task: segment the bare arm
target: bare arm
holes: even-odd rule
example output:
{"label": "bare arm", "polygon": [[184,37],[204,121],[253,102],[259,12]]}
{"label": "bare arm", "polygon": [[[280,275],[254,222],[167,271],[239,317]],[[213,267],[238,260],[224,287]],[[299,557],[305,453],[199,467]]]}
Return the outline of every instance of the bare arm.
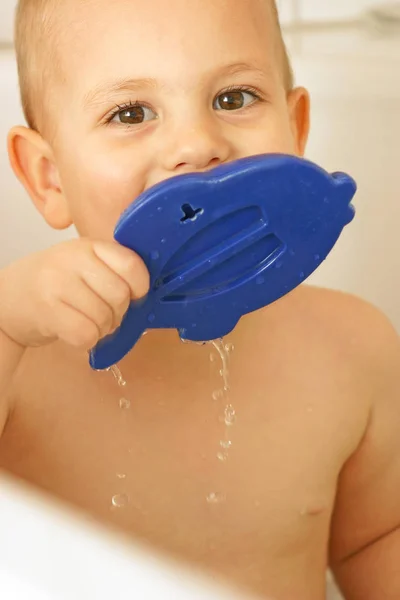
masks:
{"label": "bare arm", "polygon": [[6,421],[8,412],[7,393],[10,383],[17,368],[24,352],[24,348],[13,341],[3,332],[0,329],[0,436],[2,432]]}
{"label": "bare arm", "polygon": [[149,272],[139,256],[114,242],[105,242],[86,239],[79,239],[63,243],[19,260],[0,271],[0,434],[4,427],[9,408],[7,400],[11,390],[10,385],[25,348],[42,346],[60,340],[74,347],[90,349],[103,337],[115,330],[120,324],[133,298],[143,297],[149,289]]}
{"label": "bare arm", "polygon": [[382,538],[373,542],[368,546],[334,568],[337,579],[346,600],[398,600],[400,596],[400,528],[398,527],[392,532],[384,534]]}
{"label": "bare arm", "polygon": [[400,596],[400,341],[394,330],[379,313],[374,313],[368,325],[369,340],[366,346],[366,361],[363,376],[368,383],[371,397],[371,411],[369,427],[359,450],[346,465],[341,477],[337,505],[332,524],[331,565],[346,600],[398,600]]}

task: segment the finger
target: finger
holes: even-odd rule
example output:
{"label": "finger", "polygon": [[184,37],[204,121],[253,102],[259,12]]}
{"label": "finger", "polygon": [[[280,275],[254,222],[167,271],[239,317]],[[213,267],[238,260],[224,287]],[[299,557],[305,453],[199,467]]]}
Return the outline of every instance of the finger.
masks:
{"label": "finger", "polygon": [[74,308],[61,301],[56,314],[54,325],[54,329],[57,333],[58,339],[76,348],[83,348],[90,351],[98,342],[101,338],[101,334],[99,329],[94,322]]}
{"label": "finger", "polygon": [[88,286],[84,280],[77,277],[69,282],[68,288],[62,295],[61,300],[68,305],[92,321],[97,327],[100,333],[101,337],[105,336],[118,326],[112,307],[99,295]]}
{"label": "finger", "polygon": [[93,250],[97,257],[107,265],[112,271],[116,273],[128,284],[130,291],[130,295],[132,299],[140,299],[148,293],[150,284],[150,276],[145,264],[141,258],[134,252],[116,243],[93,242]]}
{"label": "finger", "polygon": [[126,281],[113,271],[102,261],[94,256],[87,268],[80,269],[80,275],[82,279],[82,283],[107,304],[112,312],[112,329],[117,328],[120,324],[129,307],[131,300],[131,291]]}

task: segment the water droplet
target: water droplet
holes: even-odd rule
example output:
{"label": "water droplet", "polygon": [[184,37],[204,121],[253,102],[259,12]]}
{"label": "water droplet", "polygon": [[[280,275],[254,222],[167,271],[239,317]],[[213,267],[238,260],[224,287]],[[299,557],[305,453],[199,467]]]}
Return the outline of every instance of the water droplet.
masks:
{"label": "water droplet", "polygon": [[214,354],[210,354],[210,362],[215,362],[216,357],[215,356]]}
{"label": "water droplet", "polygon": [[304,272],[300,272],[299,274],[299,278],[302,279],[306,278],[305,277],[305,273]]}
{"label": "water droplet", "polygon": [[154,313],[150,313],[148,316],[148,322],[150,323],[154,323],[154,322],[156,318],[156,317]]}
{"label": "water droplet", "polygon": [[291,250],[290,248],[289,253],[291,256],[295,256],[296,254],[296,253],[292,248]]}
{"label": "water droplet", "polygon": [[283,261],[282,260],[278,260],[277,262],[276,260],[275,267],[277,269],[281,269],[283,265]]}
{"label": "water droplet", "polygon": [[314,256],[314,260],[317,261],[319,261],[321,257],[320,256],[319,254],[315,254]]}
{"label": "water droplet", "polygon": [[119,402],[120,409],[125,410],[129,409],[131,406],[131,401],[129,400],[124,397],[120,399]]}
{"label": "water droplet", "polygon": [[224,390],[227,391],[229,390],[228,376],[229,378],[228,364],[229,356],[226,351],[224,343],[222,339],[211,342],[215,349],[218,353],[221,359],[222,364],[222,368],[220,371],[220,375],[223,379],[224,383]]}
{"label": "water droplet", "polygon": [[221,452],[217,454],[217,456],[218,460],[222,462],[226,462],[228,459],[228,454],[226,453]]}
{"label": "water droplet", "polygon": [[147,330],[143,332],[141,337],[145,337],[148,333],[148,331]]}
{"label": "water droplet", "polygon": [[162,212],[163,211],[163,207],[161,206],[160,205],[157,209],[158,212]]}
{"label": "water droplet", "polygon": [[218,391],[214,391],[212,395],[213,400],[217,401],[223,398],[224,395],[222,390],[216,390]]}
{"label": "water droplet", "polygon": [[230,441],[225,440],[221,440],[220,442],[220,446],[225,449],[230,449],[232,446],[232,441],[228,440]]}
{"label": "water droplet", "polygon": [[126,474],[121,473],[117,473],[117,478],[121,480],[126,479]]}
{"label": "water droplet", "polygon": [[121,372],[117,366],[115,365],[110,368],[110,369],[119,386],[121,387],[125,387],[127,384],[127,383],[124,379]]}
{"label": "water droplet", "polygon": [[129,499],[128,495],[124,494],[119,494],[112,497],[112,506],[116,508],[122,508],[128,505],[129,501]]}
{"label": "water droplet", "polygon": [[165,244],[167,240],[165,239],[167,238],[162,238],[161,241],[162,244]]}
{"label": "water droplet", "polygon": [[213,492],[208,495],[206,499],[208,504],[214,505],[219,504],[225,501],[226,499],[225,495],[221,493],[215,492]]}
{"label": "water droplet", "polygon": [[151,260],[156,261],[160,258],[160,255],[158,251],[156,250],[155,250],[150,253]]}
{"label": "water droplet", "polygon": [[233,352],[235,348],[233,343],[227,343],[225,346],[225,348],[226,352],[231,353]]}
{"label": "water droplet", "polygon": [[265,282],[265,277],[261,276],[257,277],[256,281],[256,285],[263,285]]}
{"label": "water droplet", "polygon": [[228,426],[232,426],[236,421],[236,412],[233,406],[232,405],[228,405],[225,409],[225,424]]}

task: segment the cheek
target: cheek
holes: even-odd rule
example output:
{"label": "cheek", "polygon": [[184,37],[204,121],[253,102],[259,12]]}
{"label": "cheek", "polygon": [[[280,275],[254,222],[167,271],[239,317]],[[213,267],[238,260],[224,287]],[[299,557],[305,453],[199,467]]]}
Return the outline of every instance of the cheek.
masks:
{"label": "cheek", "polygon": [[255,142],[257,145],[259,153],[273,153],[296,154],[296,145],[292,133],[289,119],[283,115],[272,120],[269,120],[257,133],[257,139]]}
{"label": "cheek", "polygon": [[111,152],[105,154],[95,153],[83,156],[79,152],[60,169],[63,190],[69,204],[73,221],[78,233],[82,236],[111,241],[116,223],[123,212],[137,197],[143,190],[145,186],[145,170],[140,168],[137,160],[133,162],[122,156],[117,157]]}

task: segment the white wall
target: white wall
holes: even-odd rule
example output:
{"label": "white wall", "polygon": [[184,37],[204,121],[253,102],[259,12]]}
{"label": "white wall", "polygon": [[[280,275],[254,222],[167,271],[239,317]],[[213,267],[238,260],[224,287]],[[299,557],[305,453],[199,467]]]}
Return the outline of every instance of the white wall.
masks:
{"label": "white wall", "polygon": [[346,230],[333,253],[312,279],[314,283],[356,293],[377,305],[390,317],[400,331],[400,237],[398,230],[400,211],[398,176],[400,154],[398,141],[400,134],[400,78],[393,73],[400,73],[400,38],[378,38],[365,32],[346,31],[329,34],[309,34],[303,38],[293,37],[293,60],[298,83],[310,88],[312,101],[312,129],[307,156],[331,170],[344,170],[354,176],[359,187],[355,202],[357,210],[356,219]]}
{"label": "white wall", "polygon": [[2,43],[11,41],[13,36],[13,18],[15,7],[17,3],[17,0],[0,0],[0,42]]}
{"label": "white wall", "polygon": [[283,23],[287,23],[291,21],[296,14],[304,21],[323,21],[355,19],[362,13],[373,5],[383,4],[386,0],[276,0],[280,10]]}
{"label": "white wall", "polygon": [[[338,20],[354,19],[361,13],[373,5],[379,4],[379,0],[297,0],[299,8],[299,13],[302,19],[306,21],[315,21]],[[293,5],[293,0],[283,0],[283,4],[290,3]]]}

